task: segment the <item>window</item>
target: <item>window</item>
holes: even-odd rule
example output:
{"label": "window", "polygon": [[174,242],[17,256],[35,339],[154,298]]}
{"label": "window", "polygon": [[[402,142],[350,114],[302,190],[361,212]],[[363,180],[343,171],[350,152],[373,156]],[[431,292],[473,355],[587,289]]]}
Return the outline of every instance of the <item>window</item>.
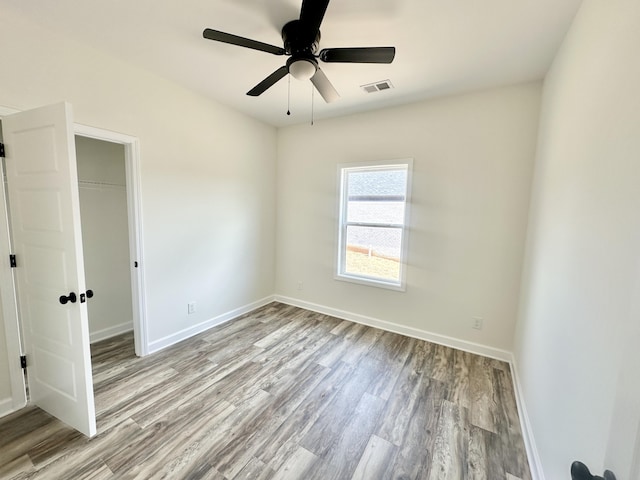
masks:
{"label": "window", "polygon": [[412,159],[374,164],[357,164],[343,165],[339,166],[340,190],[340,198],[337,279],[401,290],[404,290],[404,278],[406,258],[407,223]]}

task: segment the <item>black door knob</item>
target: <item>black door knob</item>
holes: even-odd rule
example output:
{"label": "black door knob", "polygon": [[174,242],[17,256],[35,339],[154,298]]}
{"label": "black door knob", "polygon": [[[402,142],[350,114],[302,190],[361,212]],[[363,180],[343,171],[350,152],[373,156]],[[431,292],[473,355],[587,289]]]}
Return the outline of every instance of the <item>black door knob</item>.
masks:
{"label": "black door knob", "polygon": [[605,470],[603,477],[591,474],[588,467],[583,463],[578,461],[574,461],[571,466],[571,476],[572,480],[616,480],[616,476],[609,470]]}
{"label": "black door knob", "polygon": [[94,295],[92,290],[87,290],[85,293],[81,293],[80,296],[80,303],[85,303],[87,298],[92,298],[93,296]]}
{"label": "black door knob", "polygon": [[59,302],[64,305],[65,304],[69,302],[74,303],[76,303],[77,299],[77,295],[73,292],[69,292],[71,293],[67,296],[63,295],[59,297]]}

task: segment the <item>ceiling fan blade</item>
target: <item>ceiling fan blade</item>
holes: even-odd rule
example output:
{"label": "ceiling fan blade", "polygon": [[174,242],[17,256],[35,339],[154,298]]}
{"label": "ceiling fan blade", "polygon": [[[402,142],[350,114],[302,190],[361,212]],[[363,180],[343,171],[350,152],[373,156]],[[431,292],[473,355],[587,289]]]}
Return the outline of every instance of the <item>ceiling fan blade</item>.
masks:
{"label": "ceiling fan blade", "polygon": [[304,38],[305,42],[311,43],[315,40],[330,0],[303,0],[300,14],[301,34]]}
{"label": "ceiling fan blade", "polygon": [[207,28],[203,32],[203,37],[212,40],[239,46],[269,53],[276,55],[284,55],[285,51],[283,48],[257,41],[231,34]]}
{"label": "ceiling fan blade", "polygon": [[339,99],[340,97],[338,93],[333,86],[322,70],[318,67],[315,74],[311,79],[311,81],[316,89],[324,99],[326,103],[330,103]]}
{"label": "ceiling fan blade", "polygon": [[288,66],[282,66],[267,77],[247,93],[247,95],[252,96],[259,96],[285,76],[288,74]]}
{"label": "ceiling fan blade", "polygon": [[360,63],[373,63],[388,64],[392,62],[395,56],[395,47],[361,47],[357,48],[334,48],[324,49],[320,52],[319,57],[323,62]]}

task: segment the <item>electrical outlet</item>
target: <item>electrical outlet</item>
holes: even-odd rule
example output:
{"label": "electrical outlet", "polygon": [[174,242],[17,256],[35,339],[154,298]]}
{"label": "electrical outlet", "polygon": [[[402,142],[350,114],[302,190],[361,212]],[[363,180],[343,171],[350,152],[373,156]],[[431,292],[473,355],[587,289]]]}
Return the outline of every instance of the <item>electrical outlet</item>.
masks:
{"label": "electrical outlet", "polygon": [[188,305],[188,314],[192,314],[196,312],[196,302],[189,302]]}
{"label": "electrical outlet", "polygon": [[297,289],[298,291],[302,291],[303,289],[303,282],[301,281],[299,281],[297,285]]}
{"label": "electrical outlet", "polygon": [[483,327],[483,318],[479,317],[473,317],[473,321],[472,326],[473,329],[481,330]]}

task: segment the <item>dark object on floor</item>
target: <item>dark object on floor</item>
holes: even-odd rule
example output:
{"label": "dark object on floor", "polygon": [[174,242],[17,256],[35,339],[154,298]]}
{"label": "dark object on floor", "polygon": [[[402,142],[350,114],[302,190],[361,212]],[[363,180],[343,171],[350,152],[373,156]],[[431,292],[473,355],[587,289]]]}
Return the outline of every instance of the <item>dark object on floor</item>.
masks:
{"label": "dark object on floor", "polygon": [[572,480],[616,480],[615,475],[611,471],[607,470],[604,473],[604,477],[597,476],[591,474],[587,466],[582,463],[578,461],[574,461],[571,467],[571,476]]}

